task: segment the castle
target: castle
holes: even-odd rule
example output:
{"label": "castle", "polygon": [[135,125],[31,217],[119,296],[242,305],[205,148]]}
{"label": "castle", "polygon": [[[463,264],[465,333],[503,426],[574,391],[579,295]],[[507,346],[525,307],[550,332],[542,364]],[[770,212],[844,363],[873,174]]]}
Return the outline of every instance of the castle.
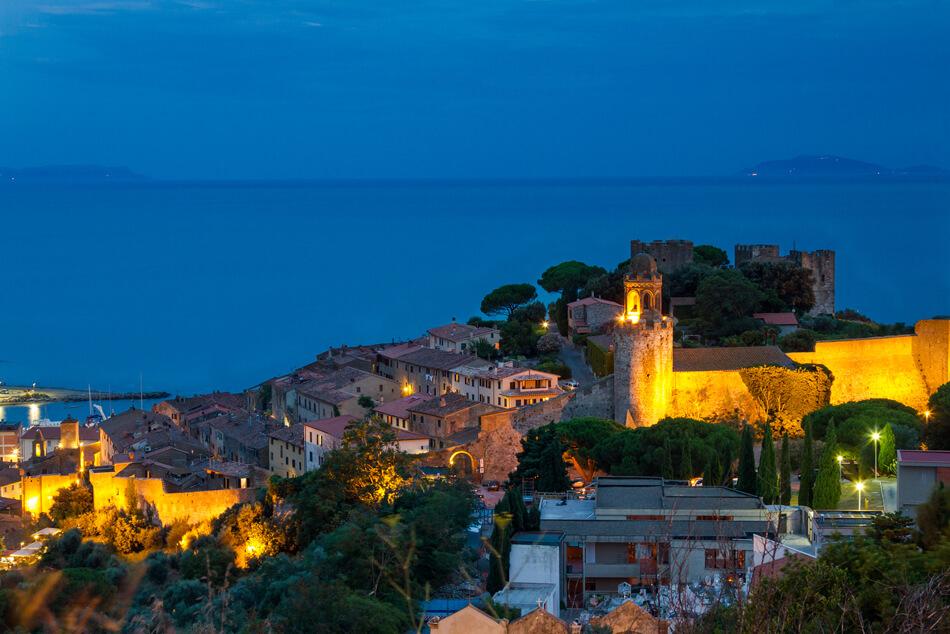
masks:
{"label": "castle", "polygon": [[[757,368],[785,368],[788,381],[796,380],[817,365],[827,369],[831,383],[829,391],[813,380],[813,397],[807,404],[808,412],[823,405],[872,398],[891,398],[922,411],[930,394],[950,379],[950,320],[940,319],[918,321],[913,335],[817,342],[814,352],[786,354],[774,346],[707,348],[673,348],[673,319],[662,314],[662,274],[654,257],[643,252],[632,255],[629,271],[624,280],[624,306],[611,335],[614,358],[612,417],[618,422],[630,427],[649,426],[668,416],[707,419],[737,418],[754,422],[768,417],[767,406],[753,376]],[[641,248],[644,244],[634,241],[631,249]]]}

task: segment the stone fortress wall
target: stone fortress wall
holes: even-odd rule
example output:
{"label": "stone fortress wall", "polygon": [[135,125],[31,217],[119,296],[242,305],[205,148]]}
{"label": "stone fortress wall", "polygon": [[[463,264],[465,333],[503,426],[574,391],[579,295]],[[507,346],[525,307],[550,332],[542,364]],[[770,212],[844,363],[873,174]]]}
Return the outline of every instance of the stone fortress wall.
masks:
{"label": "stone fortress wall", "polygon": [[251,502],[256,498],[256,490],[252,488],[224,489],[187,492],[166,492],[162,479],[155,478],[117,477],[116,471],[104,469],[90,471],[90,481],[93,487],[94,507],[97,511],[110,506],[124,508],[126,504],[126,494],[128,483],[132,482],[139,499],[155,511],[163,526],[180,519],[195,524],[214,519],[235,504]]}
{"label": "stone fortress wall", "polygon": [[673,384],[672,399],[667,415],[671,417],[684,417],[702,420],[707,419],[723,420],[736,418],[742,420],[757,422],[765,419],[765,410],[751,394],[738,371],[718,371],[673,372],[672,379]]}
{"label": "stone fortress wall", "polygon": [[919,410],[925,409],[929,396],[941,385],[950,380],[950,320],[922,320],[915,325],[915,334],[909,335],[817,342],[814,352],[789,353],[789,357],[799,363],[811,363],[825,365],[834,375],[831,396],[832,404],[871,398],[890,398]]}

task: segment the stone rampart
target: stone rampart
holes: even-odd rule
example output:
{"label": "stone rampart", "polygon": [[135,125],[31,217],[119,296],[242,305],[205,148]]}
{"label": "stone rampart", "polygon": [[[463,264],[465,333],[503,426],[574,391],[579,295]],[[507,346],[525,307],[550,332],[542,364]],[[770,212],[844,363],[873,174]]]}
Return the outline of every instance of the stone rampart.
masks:
{"label": "stone rampart", "polygon": [[928,397],[928,389],[913,351],[921,344],[914,335],[897,336],[817,342],[814,352],[789,353],[789,357],[799,363],[812,363],[825,365],[835,376],[831,388],[831,404],[874,398],[889,398],[921,410],[926,404]]}
{"label": "stone rampart", "polygon": [[194,524],[213,519],[235,504],[250,502],[256,498],[256,490],[251,488],[239,489],[225,489],[183,492],[169,492],[165,490],[164,482],[157,478],[116,477],[115,471],[90,472],[90,480],[93,487],[94,501],[94,508],[98,510],[111,506],[125,508],[128,483],[132,482],[139,499],[154,510],[160,522],[165,525],[181,519]]}
{"label": "stone rampart", "polygon": [[923,320],[916,323],[913,351],[924,380],[928,394],[932,394],[942,385],[950,380],[950,319],[940,320]]}
{"label": "stone rampart", "polygon": [[720,420],[736,419],[754,422],[758,422],[765,419],[765,411],[750,392],[738,371],[711,371],[679,372],[673,371],[673,398],[668,414],[672,417],[686,417],[701,420]]}

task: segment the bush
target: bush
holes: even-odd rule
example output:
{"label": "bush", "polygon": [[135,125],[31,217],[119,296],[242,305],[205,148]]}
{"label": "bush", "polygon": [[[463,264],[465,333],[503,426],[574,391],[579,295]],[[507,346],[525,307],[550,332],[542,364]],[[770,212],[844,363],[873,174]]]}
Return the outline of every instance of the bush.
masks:
{"label": "bush", "polygon": [[804,328],[800,328],[784,336],[779,339],[779,345],[782,350],[786,352],[813,352],[817,338],[815,332]]}
{"label": "bush", "polygon": [[539,354],[545,355],[548,354],[556,354],[560,350],[562,341],[559,335],[553,333],[549,333],[540,337],[537,342],[536,346]]}
{"label": "bush", "polygon": [[[851,402],[824,407],[809,414],[805,419],[813,421],[815,439],[824,439],[826,430],[833,420],[836,426],[838,443],[854,456],[860,456],[862,450],[871,443],[870,438],[873,431],[882,431],[885,424],[890,423],[894,434],[896,449],[916,449],[919,445],[921,432],[923,427],[914,409],[889,399],[868,399],[861,401]],[[873,465],[873,450],[870,455]]]}
{"label": "bush", "polygon": [[570,379],[572,375],[571,369],[565,364],[559,361],[553,361],[549,360],[538,364],[537,369],[543,372],[547,372],[555,374],[564,379]]}
{"label": "bush", "polygon": [[72,484],[60,490],[55,494],[49,513],[51,518],[59,525],[66,519],[76,517],[93,511],[93,494],[91,489],[81,484]]}

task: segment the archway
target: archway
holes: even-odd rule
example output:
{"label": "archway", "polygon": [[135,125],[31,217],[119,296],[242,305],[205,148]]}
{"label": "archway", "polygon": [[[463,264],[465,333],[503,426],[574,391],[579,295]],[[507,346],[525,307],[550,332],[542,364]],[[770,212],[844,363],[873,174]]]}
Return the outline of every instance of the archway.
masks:
{"label": "archway", "polygon": [[630,290],[627,295],[626,310],[627,314],[637,314],[641,312],[641,304],[640,295],[637,290]]}
{"label": "archway", "polygon": [[[474,480],[477,472],[476,461],[474,457],[468,451],[462,450],[457,450],[449,457],[449,466],[453,468],[461,476]],[[469,459],[457,461],[458,456],[464,456]]]}

